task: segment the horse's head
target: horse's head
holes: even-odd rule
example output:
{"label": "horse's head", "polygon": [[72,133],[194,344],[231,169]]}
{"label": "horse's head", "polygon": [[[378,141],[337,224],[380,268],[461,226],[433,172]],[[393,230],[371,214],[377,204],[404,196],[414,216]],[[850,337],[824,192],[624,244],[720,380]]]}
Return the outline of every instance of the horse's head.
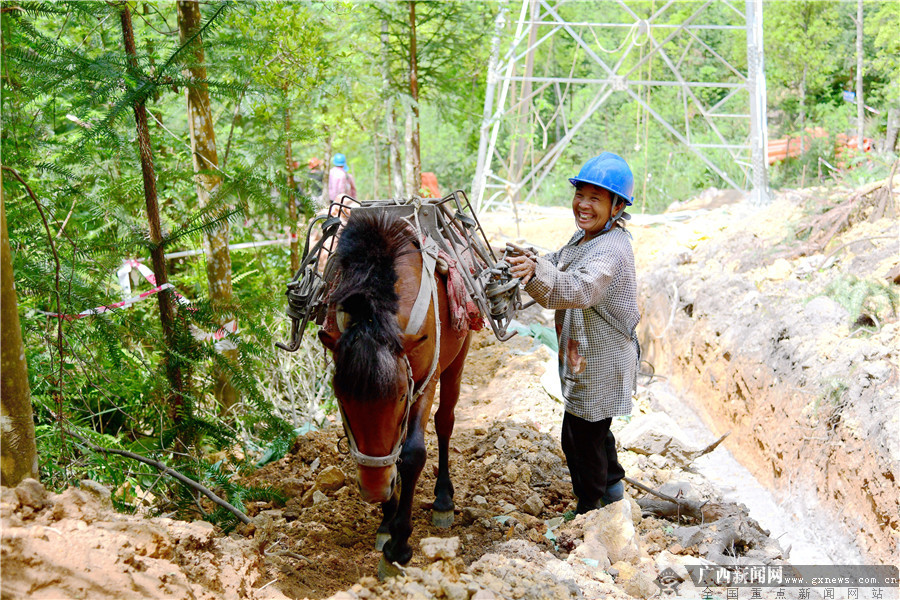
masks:
{"label": "horse's head", "polygon": [[361,495],[368,502],[385,502],[393,495],[397,481],[397,463],[406,432],[414,385],[411,368],[404,347],[414,348],[425,339],[407,340],[398,354],[386,346],[371,346],[360,353],[359,342],[352,330],[346,335],[345,325],[353,325],[351,318],[339,307],[334,317],[344,331],[320,330],[319,335],[321,342],[335,354],[336,369],[334,387],[351,454],[358,466],[358,478]]}

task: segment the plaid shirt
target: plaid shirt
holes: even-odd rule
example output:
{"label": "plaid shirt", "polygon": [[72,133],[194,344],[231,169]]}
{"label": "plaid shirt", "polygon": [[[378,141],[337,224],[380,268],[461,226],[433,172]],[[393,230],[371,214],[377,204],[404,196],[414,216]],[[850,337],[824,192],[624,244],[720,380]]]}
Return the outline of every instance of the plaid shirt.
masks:
{"label": "plaid shirt", "polygon": [[630,413],[638,366],[637,341],[634,330],[640,319],[637,303],[635,265],[629,234],[624,228],[616,227],[579,246],[585,232],[580,229],[560,251],[537,258],[535,273],[524,289],[542,306],[556,310],[555,321],[559,345],[559,369],[566,412],[591,422]]}

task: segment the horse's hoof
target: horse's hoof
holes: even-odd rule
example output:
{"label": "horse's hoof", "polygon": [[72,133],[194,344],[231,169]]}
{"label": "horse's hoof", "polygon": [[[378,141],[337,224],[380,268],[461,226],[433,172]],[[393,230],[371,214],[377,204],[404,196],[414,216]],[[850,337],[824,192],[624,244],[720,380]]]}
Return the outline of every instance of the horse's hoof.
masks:
{"label": "horse's hoof", "polygon": [[391,540],[391,535],[388,533],[377,533],[375,543],[375,550],[379,551],[383,550],[386,543]]}
{"label": "horse's hoof", "polygon": [[440,511],[432,510],[432,523],[435,527],[444,529],[449,528],[452,526],[454,519],[454,512],[452,509],[447,511]]}
{"label": "horse's hoof", "polygon": [[386,559],[382,555],[377,568],[377,574],[379,581],[384,581],[388,578],[397,576],[403,574],[405,570],[393,563],[388,563]]}

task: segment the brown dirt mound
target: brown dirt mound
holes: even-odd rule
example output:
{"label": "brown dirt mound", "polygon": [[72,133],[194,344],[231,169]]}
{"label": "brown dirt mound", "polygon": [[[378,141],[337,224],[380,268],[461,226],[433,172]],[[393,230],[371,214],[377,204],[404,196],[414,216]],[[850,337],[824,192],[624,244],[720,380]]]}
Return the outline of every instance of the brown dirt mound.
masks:
{"label": "brown dirt mound", "polygon": [[251,540],[222,537],[211,524],[204,522],[188,523],[165,518],[147,519],[115,513],[109,506],[109,493],[94,483],[99,495],[71,487],[61,494],[48,493],[37,481],[27,480],[14,489],[0,489],[0,511],[2,515],[2,545],[0,549],[4,574],[2,598],[58,599],[63,598],[197,598],[279,599],[285,596],[275,588],[260,589],[263,559]]}

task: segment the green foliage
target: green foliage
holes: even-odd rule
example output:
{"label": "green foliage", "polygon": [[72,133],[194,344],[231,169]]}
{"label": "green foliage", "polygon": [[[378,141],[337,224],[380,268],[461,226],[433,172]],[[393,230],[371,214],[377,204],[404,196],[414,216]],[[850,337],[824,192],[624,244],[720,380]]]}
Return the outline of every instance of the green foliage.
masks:
{"label": "green foliage", "polygon": [[[175,20],[174,5],[132,4],[138,67],[128,67],[119,26],[119,5],[98,2],[30,3],[26,11],[3,11],[2,152],[5,164],[18,170],[38,199],[39,208],[22,185],[4,173],[4,192],[35,412],[42,478],[54,489],[88,477],[121,491],[116,501],[121,508],[137,509],[141,502],[133,490],[153,490],[154,510],[191,512],[227,526],[230,518],[216,512],[206,514],[191,493],[152,467],[118,456],[92,452],[64,432],[69,429],[102,447],[131,451],[158,459],[209,487],[236,505],[255,499],[278,499],[273,490],[243,486],[239,478],[269,446],[283,447],[298,427],[285,419],[285,405],[298,399],[287,392],[275,401],[266,388],[275,359],[274,337],[284,335],[282,286],[290,274],[286,247],[270,246],[232,255],[235,289],[233,305],[214,308],[208,300],[204,255],[167,261],[169,280],[190,304],[177,310],[177,347],[167,347],[160,330],[157,300],[152,296],[129,307],[69,321],[43,316],[44,312],[68,314],[115,303],[124,297],[115,276],[124,259],[149,260],[143,183],[132,110],[135,100],[147,103],[165,250],[199,249],[202,234],[225,220],[231,222],[233,243],[278,237],[288,227],[284,185],[276,181],[270,165],[282,148],[236,138],[220,187],[203,209],[196,205],[195,178],[188,141],[183,88],[193,84],[182,75],[197,37],[181,45],[165,34]],[[216,113],[230,117],[240,98],[263,102],[283,94],[244,68],[232,53],[239,48],[230,26],[236,10],[250,10],[249,6],[219,3],[205,11],[201,33],[212,62],[207,83],[214,101],[223,103]],[[213,396],[214,366],[227,373],[241,398],[233,417],[221,419]],[[238,361],[225,360],[210,341],[195,341],[192,332],[213,332],[225,318],[236,318],[240,330],[220,341],[238,347]],[[178,422],[173,421],[165,361],[180,363],[189,380]],[[207,457],[226,451],[244,457],[226,464]],[[152,287],[134,272],[132,296]],[[194,440],[187,452],[172,453],[176,440]],[[48,221],[50,238],[44,229],[41,211]]]}
{"label": "green foliage", "polygon": [[896,317],[900,296],[889,283],[873,279],[859,278],[853,275],[834,280],[825,290],[825,294],[837,302],[847,310],[853,323],[860,326],[879,326],[878,322],[883,321],[888,315]]}

